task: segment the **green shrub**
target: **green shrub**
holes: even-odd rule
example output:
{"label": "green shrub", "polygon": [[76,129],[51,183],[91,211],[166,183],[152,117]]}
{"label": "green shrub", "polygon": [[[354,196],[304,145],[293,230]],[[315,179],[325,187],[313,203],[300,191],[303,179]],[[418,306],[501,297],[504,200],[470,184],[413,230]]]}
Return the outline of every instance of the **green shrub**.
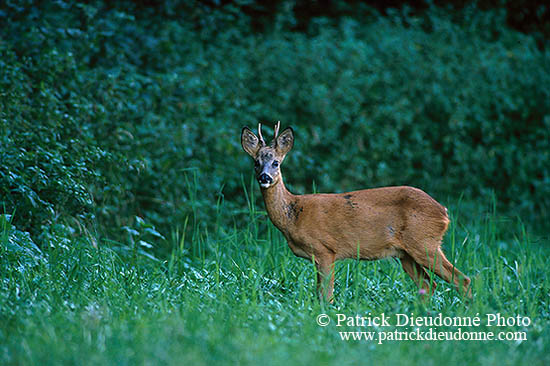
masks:
{"label": "green shrub", "polygon": [[435,8],[416,16],[396,12],[361,20],[347,18],[314,20],[308,33],[291,32],[291,14],[283,8],[271,30],[260,34],[250,29],[250,18],[231,6],[219,10],[202,7],[179,13],[167,6],[157,12],[143,5],[123,3],[113,6],[103,3],[29,3],[19,8],[8,5],[0,12],[1,122],[0,200],[7,214],[15,212],[16,227],[37,234],[62,217],[68,226],[80,226],[69,219],[96,225],[96,230],[126,237],[123,226],[131,227],[137,215],[164,232],[183,225],[187,217],[194,217],[194,226],[210,225],[220,199],[227,202],[226,224],[247,219],[243,181],[248,184],[252,172],[251,163],[240,148],[239,135],[242,126],[279,121],[296,129],[296,145],[283,169],[288,184],[295,193],[310,192],[314,183],[320,192],[341,191],[384,185],[408,184],[421,187],[441,201],[464,194],[467,200],[487,201],[493,191],[509,212],[542,222],[548,218],[549,194],[550,69],[548,52],[540,51],[532,38],[509,29],[501,12],[472,12],[470,8],[450,15]]}

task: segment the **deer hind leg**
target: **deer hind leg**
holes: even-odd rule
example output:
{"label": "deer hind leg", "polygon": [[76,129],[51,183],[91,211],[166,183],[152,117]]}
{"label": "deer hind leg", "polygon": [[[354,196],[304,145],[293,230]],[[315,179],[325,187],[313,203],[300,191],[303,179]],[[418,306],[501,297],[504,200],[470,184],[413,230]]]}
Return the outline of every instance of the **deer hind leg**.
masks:
{"label": "deer hind leg", "polygon": [[430,270],[443,279],[448,282],[455,285],[465,295],[470,298],[472,298],[470,286],[470,278],[464,274],[448,261],[438,244],[433,246],[428,245],[423,248],[421,246],[407,252],[417,263]]}
{"label": "deer hind leg", "polygon": [[408,254],[404,252],[401,258],[401,264],[404,270],[411,278],[417,285],[420,288],[424,289],[426,295],[431,296],[435,291],[436,285],[435,281],[431,280],[428,274],[424,268],[419,264]]}

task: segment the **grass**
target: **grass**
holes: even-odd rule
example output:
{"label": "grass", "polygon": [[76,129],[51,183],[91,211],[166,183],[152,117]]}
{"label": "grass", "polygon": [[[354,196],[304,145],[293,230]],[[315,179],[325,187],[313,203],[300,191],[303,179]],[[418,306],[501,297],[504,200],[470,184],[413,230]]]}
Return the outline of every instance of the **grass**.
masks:
{"label": "grass", "polygon": [[[251,203],[248,224],[231,227],[218,226],[210,233],[192,218],[165,240],[158,238],[154,245],[172,249],[152,251],[136,243],[126,245],[95,237],[96,247],[86,238],[77,238],[40,250],[23,234],[16,231],[5,216],[1,219],[0,256],[0,364],[17,364],[216,365],[338,364],[353,365],[375,362],[431,365],[444,364],[548,364],[550,360],[549,302],[550,280],[547,275],[548,242],[532,240],[519,220],[504,220],[493,212],[471,219],[466,217],[464,205],[451,206],[452,223],[443,245],[450,260],[473,279],[474,299],[468,303],[446,283],[439,281],[436,293],[426,305],[419,301],[418,290],[394,260],[362,262],[350,260],[339,262],[336,267],[336,302],[331,305],[319,304],[315,292],[315,278],[312,264],[293,256],[280,233],[269,223],[266,214]],[[360,327],[317,326],[316,316],[324,312],[334,320],[339,312],[348,315],[411,314],[426,316],[480,316],[483,320],[487,314],[530,317],[532,324],[526,327],[482,327],[468,330],[527,331],[527,341],[389,341],[382,344],[365,341],[341,341],[338,331],[347,330],[371,331]],[[219,203],[218,215],[231,215]]]}

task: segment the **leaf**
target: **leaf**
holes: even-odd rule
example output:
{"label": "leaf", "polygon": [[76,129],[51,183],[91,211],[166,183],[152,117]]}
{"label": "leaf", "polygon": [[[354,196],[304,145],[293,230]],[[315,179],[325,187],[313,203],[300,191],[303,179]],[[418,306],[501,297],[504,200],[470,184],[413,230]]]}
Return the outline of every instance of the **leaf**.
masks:
{"label": "leaf", "polygon": [[153,248],[153,245],[149,243],[142,240],[139,241],[139,245],[140,245],[146,248]]}
{"label": "leaf", "polygon": [[165,240],[165,237],[156,230],[153,228],[149,228],[149,227],[145,229],[144,232],[151,234],[151,235],[161,239]]}

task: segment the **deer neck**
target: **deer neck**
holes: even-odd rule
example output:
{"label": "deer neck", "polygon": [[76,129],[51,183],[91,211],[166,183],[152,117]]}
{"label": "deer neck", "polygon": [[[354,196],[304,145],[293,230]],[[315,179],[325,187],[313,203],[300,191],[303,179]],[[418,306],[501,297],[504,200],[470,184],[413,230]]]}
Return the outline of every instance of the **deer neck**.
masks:
{"label": "deer neck", "polygon": [[296,212],[297,208],[297,203],[296,196],[289,192],[285,186],[281,175],[278,182],[266,189],[261,188],[261,190],[266,208],[269,216],[274,225],[282,231],[288,231],[289,227],[294,224],[294,223],[297,218]]}

